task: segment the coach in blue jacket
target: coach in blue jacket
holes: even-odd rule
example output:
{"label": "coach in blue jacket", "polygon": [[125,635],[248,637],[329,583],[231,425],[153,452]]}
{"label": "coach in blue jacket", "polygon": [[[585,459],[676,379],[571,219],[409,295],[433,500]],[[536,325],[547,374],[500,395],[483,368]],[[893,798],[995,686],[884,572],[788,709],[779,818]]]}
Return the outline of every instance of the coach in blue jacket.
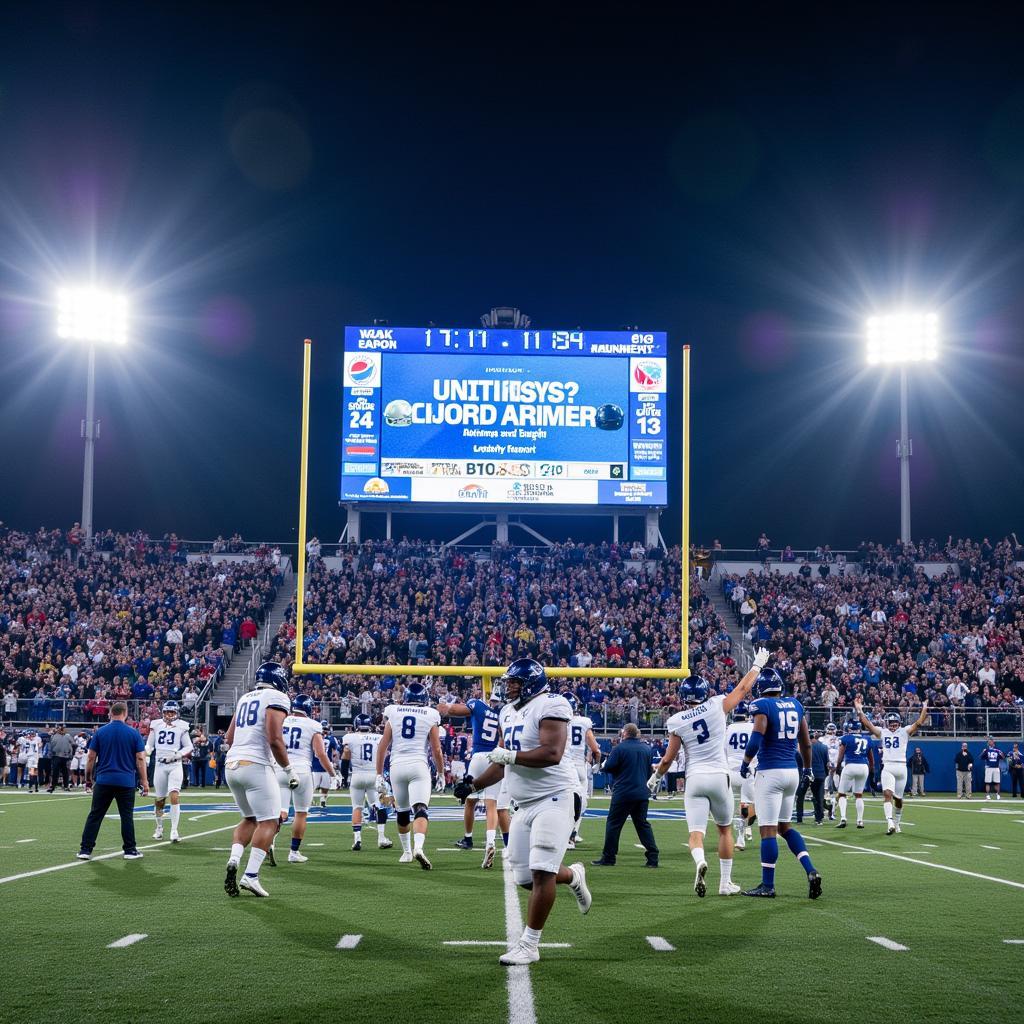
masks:
{"label": "coach in blue jacket", "polygon": [[658,867],[659,852],[647,815],[650,794],[647,788],[654,752],[651,746],[639,739],[639,728],[634,724],[628,724],[622,731],[622,740],[612,751],[601,769],[614,777],[614,786],[607,819],[604,848],[600,858],[591,862],[596,866],[613,866],[616,860],[621,830],[627,818],[632,818],[638,837],[646,850],[646,867]]}

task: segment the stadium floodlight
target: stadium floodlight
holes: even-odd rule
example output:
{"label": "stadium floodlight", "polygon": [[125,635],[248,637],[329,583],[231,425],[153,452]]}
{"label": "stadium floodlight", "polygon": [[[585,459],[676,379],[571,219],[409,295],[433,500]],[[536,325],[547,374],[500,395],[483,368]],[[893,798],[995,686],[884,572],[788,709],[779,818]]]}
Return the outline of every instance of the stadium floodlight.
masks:
{"label": "stadium floodlight", "polygon": [[869,317],[866,323],[866,357],[869,365],[894,365],[900,368],[900,435],[897,452],[900,463],[901,511],[900,536],[904,544],[911,541],[910,481],[910,460],[912,448],[908,424],[908,385],[907,366],[913,363],[934,361],[939,357],[940,323],[938,314],[932,312],[903,311]]}
{"label": "stadium floodlight", "polygon": [[91,549],[93,536],[93,481],[94,445],[99,433],[99,425],[94,416],[95,396],[95,350],[97,345],[126,345],[128,338],[128,302],[126,297],[94,288],[60,288],[57,298],[57,337],[88,343],[88,360],[86,406],[86,417],[82,422],[82,434],[85,444],[81,526],[84,536],[84,546]]}

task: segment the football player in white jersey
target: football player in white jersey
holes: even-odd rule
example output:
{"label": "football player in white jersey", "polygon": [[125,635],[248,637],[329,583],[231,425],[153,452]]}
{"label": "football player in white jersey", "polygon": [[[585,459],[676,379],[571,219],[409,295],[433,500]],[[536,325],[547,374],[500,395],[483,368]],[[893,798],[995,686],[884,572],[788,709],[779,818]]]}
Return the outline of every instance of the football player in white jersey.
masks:
{"label": "football player in white jersey", "polygon": [[478,779],[468,775],[454,793],[461,801],[505,778],[509,798],[519,806],[512,819],[507,857],[516,883],[530,891],[524,932],[521,938],[499,959],[504,966],[523,966],[538,960],[541,933],[554,903],[558,883],[570,886],[582,914],[589,912],[592,897],[586,884],[585,870],[581,862],[566,867],[561,863],[573,829],[578,778],[571,761],[565,756],[572,710],[564,697],[550,692],[544,667],[534,659],[522,658],[513,662],[499,680],[507,701],[500,714],[500,744],[487,755],[491,764]]}
{"label": "football player in white jersey", "polygon": [[901,832],[900,824],[902,815],[903,797],[907,781],[907,760],[909,740],[924,723],[927,717],[928,702],[923,702],[919,718],[908,726],[903,726],[901,716],[893,711],[886,715],[884,728],[876,727],[865,714],[859,697],[854,700],[854,706],[863,727],[882,742],[882,760],[881,781],[888,835]]}
{"label": "football player in white jersey", "polygon": [[836,769],[840,745],[840,739],[837,726],[834,722],[828,722],[822,739],[828,750],[828,772],[825,785],[825,803],[828,813],[828,820],[834,820],[835,808],[835,803],[838,793],[838,778]]}
{"label": "football player in white jersey", "polygon": [[39,792],[39,782],[38,767],[43,744],[39,735],[34,729],[30,729],[24,739],[24,772],[27,772],[29,791]]}
{"label": "football player in white jersey", "polygon": [[[735,817],[736,835],[734,846],[736,850],[744,850],[747,831],[751,828],[756,818],[754,803],[754,777],[752,773],[745,778],[741,778],[739,771],[752,729],[752,724],[749,720],[749,706],[747,701],[741,700],[733,710],[732,720],[727,729],[725,749],[733,791],[739,802],[739,814]],[[756,757],[751,763],[751,770],[756,769]]]}
{"label": "football player in white jersey", "polygon": [[383,735],[376,752],[376,785],[378,793],[383,797],[388,791],[384,776],[384,762],[390,750],[390,781],[395,800],[396,816],[402,852],[400,864],[416,860],[425,871],[432,867],[424,849],[429,817],[428,809],[432,787],[428,753],[438,773],[443,771],[443,758],[439,738],[440,716],[437,710],[429,706],[429,691],[423,683],[413,682],[406,689],[402,703],[388,706],[384,712],[385,725]]}
{"label": "football player in white jersey", "polygon": [[183,761],[188,758],[194,749],[187,724],[179,718],[180,707],[177,701],[169,700],[163,703],[160,722],[152,722],[145,748],[147,760],[155,751],[156,761],[154,769],[154,810],[156,825],[153,837],[157,841],[163,838],[164,807],[169,796],[171,807],[171,843],[179,843],[180,793],[183,777]]}
{"label": "football player in white jersey", "polygon": [[[287,672],[277,662],[265,662],[257,669],[254,680],[255,688],[241,696],[224,740],[228,747],[226,763],[226,780],[243,818],[234,830],[224,886],[228,896],[237,897],[243,888],[261,898],[269,895],[260,882],[259,871],[278,829],[281,800],[274,765],[282,767],[287,774],[289,788],[298,788],[299,776],[290,764],[283,733],[284,720],[290,711]],[[251,843],[250,853],[243,878],[237,879],[238,867],[246,846]]]}
{"label": "football player in white jersey", "polygon": [[74,753],[69,766],[71,776],[72,788],[78,788],[83,784],[88,755],[88,738],[85,733],[79,733],[74,739]]}
{"label": "football player in white jersey", "polygon": [[705,897],[708,866],[704,851],[704,840],[709,814],[713,817],[719,833],[720,895],[734,895],[741,890],[731,879],[734,845],[732,836],[733,802],[726,748],[727,716],[747,696],[770,655],[765,648],[757,652],[751,669],[728,695],[711,695],[709,684],[699,676],[687,679],[679,690],[687,708],[671,717],[666,724],[669,739],[665,754],[649,779],[648,786],[652,796],[656,794],[681,745],[686,749],[686,783],[684,805],[689,835],[689,846],[696,868],[694,890],[699,897]]}
{"label": "football player in white jersey", "polygon": [[367,714],[357,714],[353,720],[354,732],[344,735],[342,742],[342,757],[350,766],[350,794],[353,834],[352,851],[361,851],[363,815],[364,804],[368,804],[371,812],[376,818],[378,837],[378,848],[385,849],[392,847],[394,843],[385,836],[386,810],[382,807],[376,807],[376,754],[383,735],[372,731],[372,718]]}
{"label": "football player in white jersey", "polygon": [[579,702],[573,693],[564,694],[573,712],[568,731],[567,754],[577,774],[579,798],[573,831],[567,848],[574,849],[581,838],[580,831],[582,818],[585,813],[592,784],[592,779],[588,766],[588,759],[593,763],[599,763],[602,759],[602,752],[594,736],[592,719],[579,714]]}

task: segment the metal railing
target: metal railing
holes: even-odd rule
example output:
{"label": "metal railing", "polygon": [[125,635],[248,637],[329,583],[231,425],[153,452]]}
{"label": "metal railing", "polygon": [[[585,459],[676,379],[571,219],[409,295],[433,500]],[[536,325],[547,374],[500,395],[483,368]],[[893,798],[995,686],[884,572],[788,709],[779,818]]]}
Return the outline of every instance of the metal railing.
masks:
{"label": "metal railing", "polygon": [[[118,702],[126,704],[128,709],[128,721],[135,723],[146,717],[146,709],[153,709],[153,718],[159,718],[162,701],[113,698],[104,698],[106,711],[101,704],[99,711],[86,707],[93,702],[82,698],[70,699],[47,698],[43,701],[32,699],[18,699],[15,710],[8,710],[3,706],[1,727],[5,729],[52,729],[59,725],[74,729],[105,724],[108,720],[109,706]],[[206,706],[215,676],[211,676],[194,706],[189,710],[181,700],[180,718],[197,726],[205,723]]]}

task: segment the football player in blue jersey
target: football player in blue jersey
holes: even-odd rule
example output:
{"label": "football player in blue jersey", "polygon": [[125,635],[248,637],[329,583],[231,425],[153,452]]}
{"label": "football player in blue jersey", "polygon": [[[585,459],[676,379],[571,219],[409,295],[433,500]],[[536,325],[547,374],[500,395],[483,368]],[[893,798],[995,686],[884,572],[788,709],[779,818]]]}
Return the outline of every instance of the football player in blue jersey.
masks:
{"label": "football player in blue jersey", "polygon": [[[442,716],[469,717],[472,731],[472,753],[469,766],[468,776],[479,777],[489,765],[487,754],[498,746],[499,726],[499,713],[504,702],[500,685],[492,685],[488,701],[472,698],[464,702],[438,703],[438,711]],[[461,849],[469,850],[473,849],[473,832],[476,806],[481,796],[484,801],[486,816],[486,841],[482,867],[487,870],[493,866],[496,848],[496,833],[500,822],[504,842],[507,847],[510,816],[508,810],[497,811],[497,799],[501,781],[481,791],[480,795],[466,798],[464,814],[464,837],[454,844]]]}
{"label": "football player in blue jersey", "polygon": [[755,803],[758,811],[761,846],[762,882],[757,887],[744,891],[745,896],[775,898],[774,878],[778,854],[777,835],[782,835],[807,874],[809,898],[816,899],[822,894],[822,879],[815,869],[801,835],[791,824],[796,792],[800,779],[796,758],[798,746],[805,767],[804,774],[810,776],[811,754],[810,739],[802,705],[795,697],[783,697],[783,680],[774,668],[766,668],[757,679],[758,698],[749,704],[753,727],[740,769],[741,777],[749,776],[751,763],[757,757],[757,773],[755,779]]}
{"label": "football player in blue jersey", "polygon": [[335,776],[334,763],[341,748],[337,740],[333,735],[331,724],[324,720],[320,722],[324,742],[324,746],[328,761],[327,765],[322,764],[316,755],[312,761],[312,768],[314,789],[320,793],[319,806],[321,811],[326,810],[328,793],[337,783]]}
{"label": "football player in blue jersey", "polygon": [[848,799],[850,792],[854,794],[858,829],[864,829],[864,806],[863,791],[873,769],[873,754],[869,738],[861,734],[859,722],[849,721],[844,726],[844,734],[840,741],[836,770],[840,772],[839,793],[838,797],[840,820],[837,824],[836,828],[846,828]]}

